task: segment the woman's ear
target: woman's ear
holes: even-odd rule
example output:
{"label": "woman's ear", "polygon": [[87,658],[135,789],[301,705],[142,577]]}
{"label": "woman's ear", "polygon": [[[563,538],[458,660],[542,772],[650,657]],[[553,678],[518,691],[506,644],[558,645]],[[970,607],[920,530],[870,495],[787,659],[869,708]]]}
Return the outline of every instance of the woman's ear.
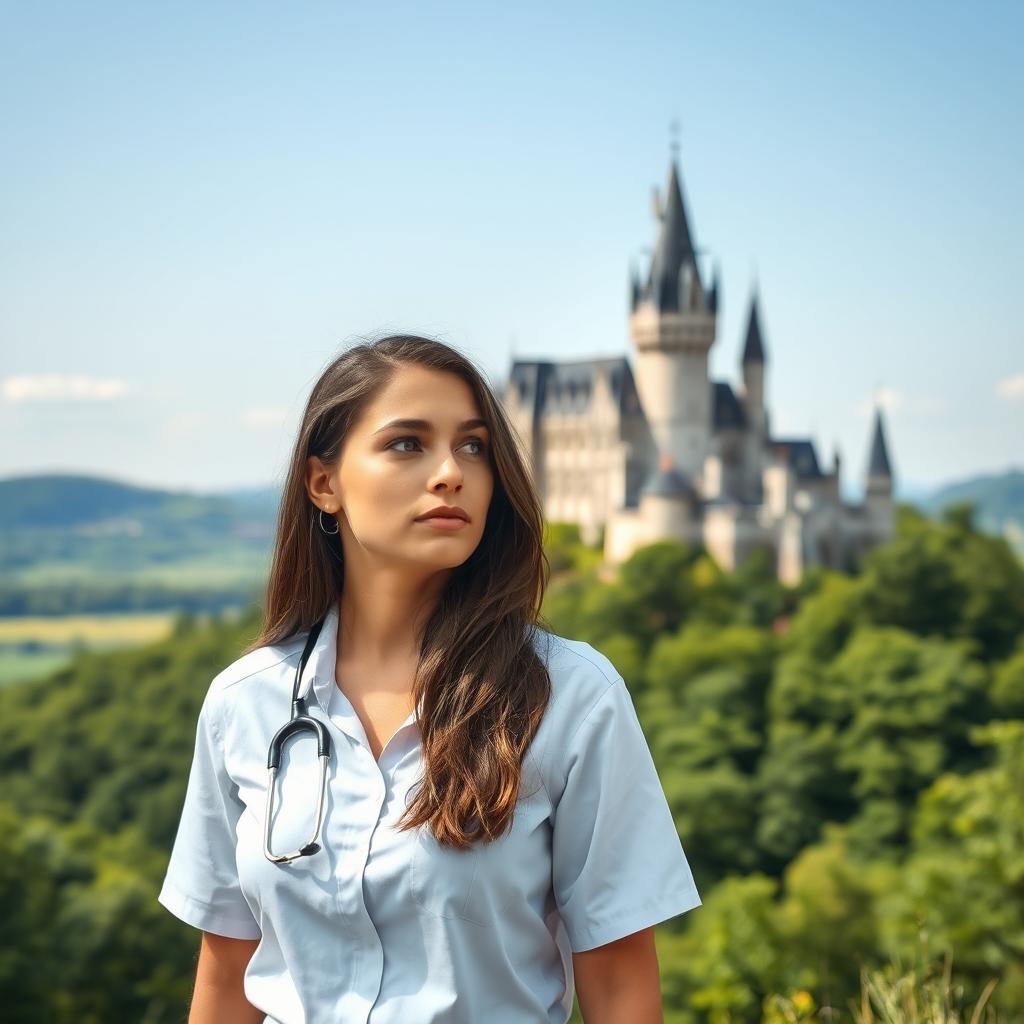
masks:
{"label": "woman's ear", "polygon": [[340,496],[336,494],[331,482],[331,473],[319,457],[314,455],[308,457],[306,464],[305,483],[307,493],[311,502],[318,508],[333,515],[340,507]]}

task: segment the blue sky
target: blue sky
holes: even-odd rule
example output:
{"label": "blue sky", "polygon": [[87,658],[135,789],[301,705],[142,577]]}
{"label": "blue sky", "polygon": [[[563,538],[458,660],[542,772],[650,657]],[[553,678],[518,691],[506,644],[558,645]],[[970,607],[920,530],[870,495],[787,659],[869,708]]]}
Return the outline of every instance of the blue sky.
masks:
{"label": "blue sky", "polygon": [[724,299],[710,365],[713,378],[738,382],[741,341],[754,273],[760,285],[773,433],[811,436],[827,464],[838,441],[846,493],[859,496],[868,450],[872,401],[883,404],[898,492],[1024,463],[1024,327],[1018,301],[1024,224],[1020,5],[921,3],[634,4],[6,4],[0,10],[0,475],[53,470],[98,473],[153,486],[209,488],[279,483],[308,390],[325,364],[346,344],[395,329],[432,334],[463,349],[500,385],[513,358],[583,358],[628,352],[627,271],[655,242],[650,193],[667,182],[671,119],[679,118],[682,182],[696,242],[721,264]]}

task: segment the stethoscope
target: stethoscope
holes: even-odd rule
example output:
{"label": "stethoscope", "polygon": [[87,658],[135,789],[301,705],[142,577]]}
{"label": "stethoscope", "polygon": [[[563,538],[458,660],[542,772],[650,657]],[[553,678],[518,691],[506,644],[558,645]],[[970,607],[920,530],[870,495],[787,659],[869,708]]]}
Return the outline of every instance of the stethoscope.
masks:
{"label": "stethoscope", "polygon": [[[308,715],[306,699],[298,697],[302,674],[325,620],[326,616],[315,623],[311,628],[299,661],[293,686],[290,720],[279,729],[272,739],[268,754],[269,777],[264,840],[264,851],[267,858],[274,863],[287,863],[300,857],[314,854],[321,849],[319,838],[323,820],[327,773],[331,749],[330,735],[324,723]],[[295,852],[274,855],[271,851],[271,825],[274,803],[274,785],[280,762],[282,749],[286,740],[303,731],[313,731],[317,738],[318,754],[321,764],[320,791],[317,806],[315,828],[309,840]]]}

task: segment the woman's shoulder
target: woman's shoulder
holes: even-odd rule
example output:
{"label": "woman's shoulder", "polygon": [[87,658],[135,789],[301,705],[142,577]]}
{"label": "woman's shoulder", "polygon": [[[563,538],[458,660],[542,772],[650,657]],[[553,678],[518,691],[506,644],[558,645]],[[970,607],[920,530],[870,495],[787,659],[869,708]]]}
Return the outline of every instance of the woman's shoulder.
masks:
{"label": "woman's shoulder", "polygon": [[[554,804],[560,800],[571,764],[578,759],[580,750],[590,742],[590,732],[583,728],[585,722],[597,720],[596,711],[604,701],[611,701],[611,710],[615,715],[624,706],[622,698],[629,699],[623,678],[611,660],[588,642],[568,637],[537,627],[533,637],[534,648],[548,670],[551,686],[549,702],[530,747],[530,756],[536,763],[549,798]],[[621,693],[610,692],[617,687],[623,688]]]}
{"label": "woman's shoulder", "polygon": [[578,723],[612,685],[625,685],[622,677],[611,660],[588,642],[561,635],[536,626],[532,638],[535,651],[548,670],[551,682],[551,694],[547,717]]}
{"label": "woman's shoulder", "polygon": [[296,664],[301,652],[306,633],[304,633],[278,643],[258,647],[240,656],[220,670],[214,677],[210,684],[210,693],[221,694],[240,684],[251,683],[271,675],[275,677]]}

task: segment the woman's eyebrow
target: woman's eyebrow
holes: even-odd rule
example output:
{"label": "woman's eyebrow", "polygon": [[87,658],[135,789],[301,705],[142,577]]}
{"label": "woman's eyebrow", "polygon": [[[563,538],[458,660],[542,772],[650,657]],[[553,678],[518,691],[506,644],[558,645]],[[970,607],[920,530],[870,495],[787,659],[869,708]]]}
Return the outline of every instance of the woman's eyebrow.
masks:
{"label": "woman's eyebrow", "polygon": [[[394,428],[429,431],[433,430],[433,426],[428,420],[406,418],[392,420],[376,431],[375,435]],[[462,432],[467,430],[481,427],[487,429],[487,422],[479,417],[461,422],[457,427],[457,432]]]}

